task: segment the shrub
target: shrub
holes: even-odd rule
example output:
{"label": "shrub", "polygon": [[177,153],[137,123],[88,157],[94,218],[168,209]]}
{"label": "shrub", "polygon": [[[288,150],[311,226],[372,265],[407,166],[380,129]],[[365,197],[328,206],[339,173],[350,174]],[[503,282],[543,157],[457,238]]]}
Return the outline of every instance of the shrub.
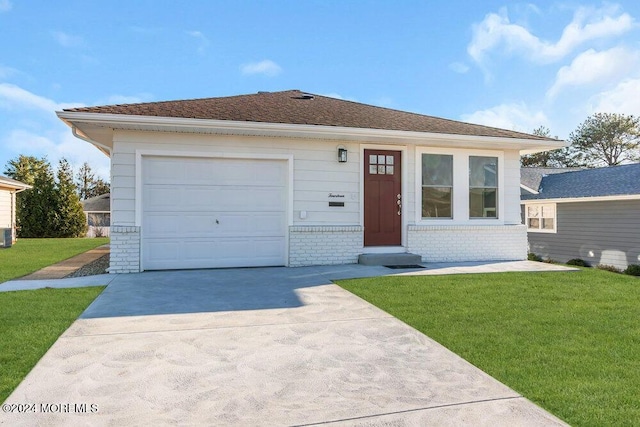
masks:
{"label": "shrub", "polygon": [[532,261],[543,262],[542,257],[539,256],[533,253],[528,253],[528,260]]}
{"label": "shrub", "polygon": [[567,261],[566,264],[569,265],[583,267],[588,267],[591,265],[590,264],[582,259],[577,258]]}
{"label": "shrub", "polygon": [[622,272],[621,269],[611,265],[599,264],[595,267],[599,269],[616,273],[620,273]]}
{"label": "shrub", "polygon": [[640,265],[636,264],[631,264],[624,270],[624,274],[635,276],[640,276]]}

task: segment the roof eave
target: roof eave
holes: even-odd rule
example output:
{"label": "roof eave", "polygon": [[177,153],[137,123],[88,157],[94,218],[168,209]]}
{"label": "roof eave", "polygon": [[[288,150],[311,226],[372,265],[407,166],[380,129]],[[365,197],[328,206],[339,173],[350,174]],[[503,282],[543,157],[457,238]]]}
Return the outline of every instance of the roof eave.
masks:
{"label": "roof eave", "polygon": [[588,202],[611,201],[640,200],[640,194],[621,194],[617,195],[584,196],[576,197],[556,197],[548,198],[538,196],[534,197],[521,199],[521,204],[532,203],[565,203]]}
{"label": "roof eave", "polygon": [[4,180],[4,179],[0,178],[0,188],[7,188],[18,192],[33,188],[32,186],[27,184]]}
{"label": "roof eave", "polygon": [[[292,137],[362,141],[372,142],[399,143],[429,141],[430,145],[455,146],[471,146],[478,148],[514,149],[535,152],[564,147],[564,141],[528,139],[422,132],[316,125],[235,121],[131,115],[60,111],[57,116],[73,128],[78,129],[91,140],[96,141],[97,131],[109,129],[152,131],[184,132],[257,136]],[[106,145],[104,139],[101,144]]]}

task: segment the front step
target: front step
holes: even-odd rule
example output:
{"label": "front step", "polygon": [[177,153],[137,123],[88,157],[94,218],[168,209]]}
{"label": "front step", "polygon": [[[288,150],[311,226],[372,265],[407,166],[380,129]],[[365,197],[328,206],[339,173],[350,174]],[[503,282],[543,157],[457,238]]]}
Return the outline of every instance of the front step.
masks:
{"label": "front step", "polygon": [[382,265],[386,266],[393,265],[393,266],[412,265],[420,264],[422,260],[420,255],[408,253],[390,253],[384,254],[361,254],[358,258],[358,263],[364,265]]}

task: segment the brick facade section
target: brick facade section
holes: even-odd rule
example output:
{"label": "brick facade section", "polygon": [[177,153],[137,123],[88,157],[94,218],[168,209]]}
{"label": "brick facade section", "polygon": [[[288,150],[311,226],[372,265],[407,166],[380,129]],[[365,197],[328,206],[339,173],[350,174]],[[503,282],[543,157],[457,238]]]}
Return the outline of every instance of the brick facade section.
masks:
{"label": "brick facade section", "polygon": [[475,261],[521,260],[527,259],[527,234],[525,225],[483,226],[436,226],[410,225],[408,229],[408,252],[421,255],[423,262],[452,262]]}
{"label": "brick facade section", "polygon": [[357,226],[291,226],[289,230],[289,267],[317,265],[348,264],[357,263],[358,257],[362,252],[363,240],[363,227]]}
{"label": "brick facade section", "polygon": [[140,227],[134,226],[120,226],[112,225],[110,239],[110,262],[109,273],[136,273],[141,271],[140,254]]}

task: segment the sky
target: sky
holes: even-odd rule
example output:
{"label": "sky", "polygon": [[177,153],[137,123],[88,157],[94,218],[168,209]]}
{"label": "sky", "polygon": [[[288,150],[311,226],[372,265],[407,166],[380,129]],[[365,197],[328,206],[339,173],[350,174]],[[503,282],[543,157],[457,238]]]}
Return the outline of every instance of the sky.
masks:
{"label": "sky", "polygon": [[484,0],[412,1],[305,0],[267,1],[160,0],[60,1],[0,0],[0,174],[4,173],[8,161],[20,155],[45,156],[55,166],[63,156],[77,169],[86,160],[99,177],[109,178],[109,159],[91,145],[72,136],[70,128],[57,118],[55,111],[72,107],[214,97],[295,89],[384,107],[527,132],[545,125],[554,137],[565,139],[590,115],[599,112],[640,115],[640,3],[636,0],[613,2],[560,1],[521,2]]}

